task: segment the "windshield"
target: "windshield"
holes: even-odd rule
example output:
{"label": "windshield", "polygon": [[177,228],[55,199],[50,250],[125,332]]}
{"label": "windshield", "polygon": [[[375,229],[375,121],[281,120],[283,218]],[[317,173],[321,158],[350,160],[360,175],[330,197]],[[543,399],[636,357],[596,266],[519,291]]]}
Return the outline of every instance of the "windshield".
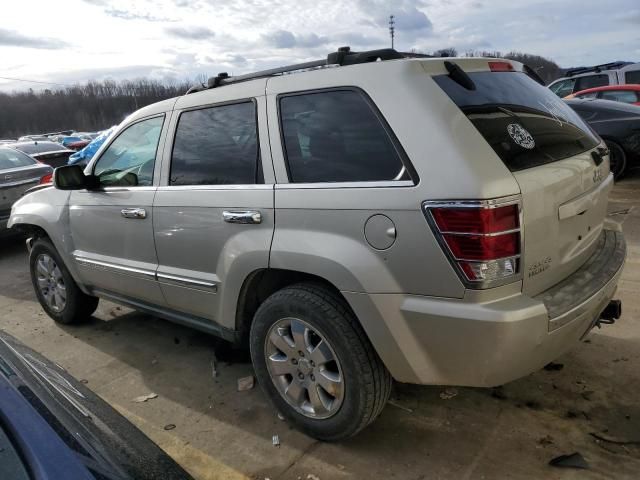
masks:
{"label": "windshield", "polygon": [[457,83],[448,74],[434,77],[436,82],[465,114],[510,170],[517,171],[556,161],[576,155],[596,147],[600,142],[579,115],[570,108],[550,90],[538,84],[524,73],[506,72],[474,72],[468,74],[475,85],[475,90],[468,90]]}

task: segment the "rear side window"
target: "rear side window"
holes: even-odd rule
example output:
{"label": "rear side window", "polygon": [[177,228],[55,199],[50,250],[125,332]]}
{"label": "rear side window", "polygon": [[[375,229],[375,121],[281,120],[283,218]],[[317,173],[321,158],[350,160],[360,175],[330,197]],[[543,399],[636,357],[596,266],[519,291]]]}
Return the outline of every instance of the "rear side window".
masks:
{"label": "rear side window", "polygon": [[14,150],[8,149],[0,149],[0,170],[7,169],[18,168],[32,165],[36,163],[36,161],[27,155],[23,153]]}
{"label": "rear side window", "polygon": [[249,101],[237,104],[225,105],[184,112],[181,114],[176,132],[171,162],[170,185],[213,185],[262,183],[257,136],[256,111],[254,102]]}
{"label": "rear side window", "polygon": [[613,90],[609,91],[605,91],[601,92],[601,99],[616,101],[626,103],[633,103],[638,102],[638,98],[636,92],[629,90]]}
{"label": "rear side window", "polygon": [[557,97],[551,90],[540,85],[521,72],[470,72],[469,76],[475,84],[475,90],[468,90],[457,83],[449,75],[441,75],[433,77],[437,84],[441,87],[468,118],[510,170],[517,171],[556,161],[573,156],[598,146],[599,141],[579,115],[570,108],[565,101]]}
{"label": "rear side window", "polygon": [[290,181],[296,183],[385,181],[394,180],[411,180],[391,136],[363,94],[355,90],[333,90],[329,91],[283,96],[280,100],[280,120]]}
{"label": "rear side window", "polygon": [[601,75],[591,75],[577,78],[576,81],[575,91],[580,91],[586,89],[609,85],[609,76],[605,74]]}
{"label": "rear side window", "polygon": [[630,71],[625,73],[625,82],[628,84],[640,84],[640,70],[633,70],[635,71]]}

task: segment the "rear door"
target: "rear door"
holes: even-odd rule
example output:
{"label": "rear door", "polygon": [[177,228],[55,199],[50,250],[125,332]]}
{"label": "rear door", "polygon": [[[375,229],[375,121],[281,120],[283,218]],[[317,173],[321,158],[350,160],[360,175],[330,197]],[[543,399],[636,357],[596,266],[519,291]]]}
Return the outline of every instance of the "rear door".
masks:
{"label": "rear door", "polygon": [[[523,209],[523,291],[533,296],[557,283],[577,269],[593,251],[602,230],[606,212],[607,196],[612,184],[607,157],[602,155],[600,140],[574,111],[548,89],[539,85],[522,72],[514,71],[493,72],[487,71],[467,72],[476,89],[470,90],[457,83],[448,75],[435,75],[434,79],[464,113],[513,174],[521,189]],[[459,64],[464,68],[464,60]]]}
{"label": "rear door", "polygon": [[[243,282],[251,272],[267,268],[269,263],[269,250],[274,229],[273,188],[273,174],[267,133],[264,97],[264,80],[243,85],[225,87],[183,97],[176,103],[170,135],[167,141],[161,183],[154,202],[154,235],[159,264],[157,277],[169,307],[184,314],[195,316],[194,323],[204,319],[229,328],[235,328],[235,303]],[[221,299],[227,299],[231,302],[225,306]]]}

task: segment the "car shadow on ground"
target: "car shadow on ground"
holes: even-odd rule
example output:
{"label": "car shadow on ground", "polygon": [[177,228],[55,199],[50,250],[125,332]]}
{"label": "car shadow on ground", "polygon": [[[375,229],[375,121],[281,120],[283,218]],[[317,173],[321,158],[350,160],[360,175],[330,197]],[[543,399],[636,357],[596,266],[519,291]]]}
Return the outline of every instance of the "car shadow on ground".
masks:
{"label": "car shadow on ground", "polygon": [[[512,448],[511,442],[522,445],[522,455],[512,459],[501,458],[493,449],[482,454],[502,463],[508,473],[530,474],[530,461],[542,467],[553,456],[577,450],[587,454],[604,473],[613,462],[620,478],[640,460],[640,446],[600,442],[589,434],[594,432],[617,439],[636,440],[640,427],[640,406],[637,401],[639,338],[623,339],[596,333],[559,360],[563,366],[558,370],[543,370],[497,389],[431,387],[396,384],[392,400],[378,421],[355,438],[328,446],[317,454],[331,464],[331,452],[358,462],[389,462],[389,447],[394,449],[393,464],[422,464],[431,468],[442,466],[440,456],[447,459],[443,475],[451,475],[451,464],[459,465],[461,475],[488,441]],[[89,324],[81,327],[61,327],[68,333],[119,362],[123,362],[137,371],[149,391],[218,422],[227,423],[269,442],[274,431],[280,432],[282,442],[300,443],[301,434],[285,429],[259,388],[246,392],[237,392],[236,379],[252,374],[248,352],[231,347],[228,343],[207,335],[151,317],[108,304]],[[242,458],[224,457],[219,460],[242,471]],[[214,352],[216,359],[216,378],[211,374]],[[426,457],[416,460],[416,451],[429,452]],[[503,432],[497,430],[499,424],[507,430]]]}

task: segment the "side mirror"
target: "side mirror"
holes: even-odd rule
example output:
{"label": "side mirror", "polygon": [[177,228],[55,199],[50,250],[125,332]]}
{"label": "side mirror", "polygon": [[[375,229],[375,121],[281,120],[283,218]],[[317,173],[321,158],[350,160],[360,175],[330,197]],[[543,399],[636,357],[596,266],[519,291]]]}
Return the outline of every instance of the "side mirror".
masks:
{"label": "side mirror", "polygon": [[85,176],[82,166],[76,165],[68,165],[56,168],[54,172],[54,187],[61,190],[76,190],[93,188],[95,185],[94,177]]}

